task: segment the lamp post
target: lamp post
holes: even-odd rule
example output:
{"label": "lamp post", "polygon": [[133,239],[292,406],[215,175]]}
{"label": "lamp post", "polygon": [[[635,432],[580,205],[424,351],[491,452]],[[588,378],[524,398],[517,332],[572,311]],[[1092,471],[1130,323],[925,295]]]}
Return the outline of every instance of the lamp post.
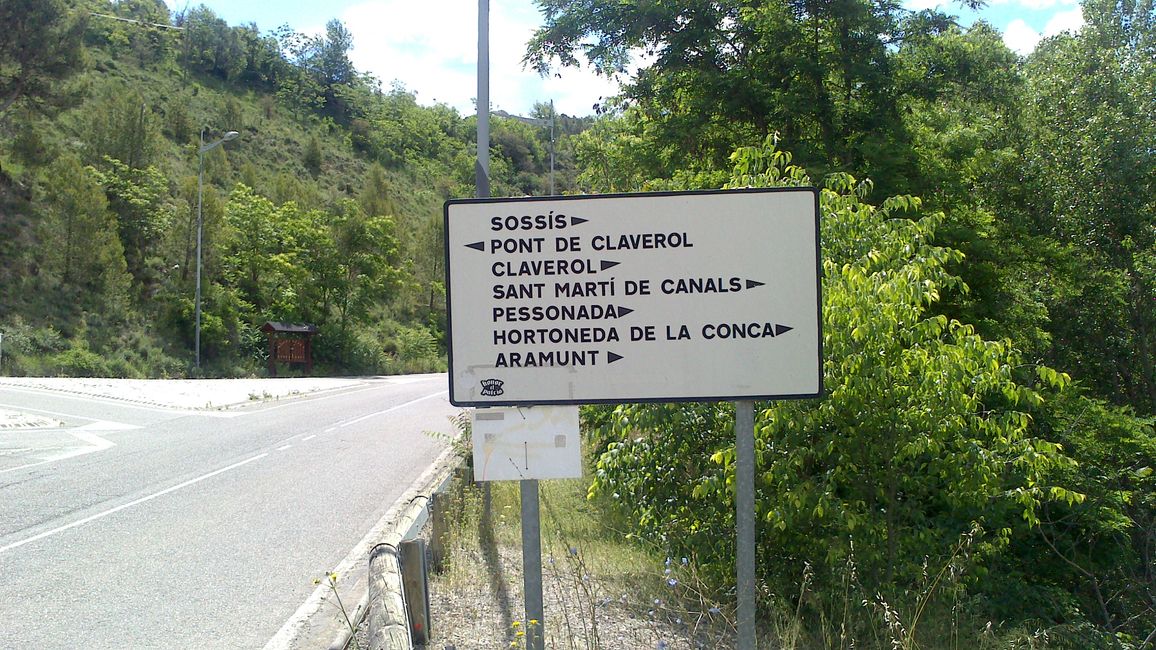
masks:
{"label": "lamp post", "polygon": [[195,349],[196,367],[199,371],[201,364],[200,343],[201,325],[201,286],[202,264],[202,243],[203,221],[202,213],[203,191],[204,154],[227,141],[233,140],[239,136],[238,131],[228,131],[219,139],[207,144],[203,141],[205,130],[203,127],[200,134],[199,159],[198,188],[197,219],[197,246],[196,255],[197,261],[195,287]]}

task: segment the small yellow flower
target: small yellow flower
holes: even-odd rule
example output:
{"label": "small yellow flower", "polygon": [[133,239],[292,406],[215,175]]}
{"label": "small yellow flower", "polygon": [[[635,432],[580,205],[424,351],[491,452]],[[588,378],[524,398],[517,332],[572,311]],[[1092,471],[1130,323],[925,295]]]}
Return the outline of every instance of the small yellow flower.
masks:
{"label": "small yellow flower", "polygon": [[512,623],[512,627],[517,628],[518,628],[521,626],[521,622],[519,621],[515,621]]}
{"label": "small yellow flower", "polygon": [[530,619],[529,621],[529,625],[533,626],[537,626],[540,622],[536,619]]}

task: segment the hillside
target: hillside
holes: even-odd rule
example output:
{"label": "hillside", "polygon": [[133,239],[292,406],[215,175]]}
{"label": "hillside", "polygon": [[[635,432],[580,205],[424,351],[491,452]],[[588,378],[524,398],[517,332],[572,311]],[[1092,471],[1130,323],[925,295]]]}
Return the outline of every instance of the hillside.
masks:
{"label": "hillside", "polygon": [[[172,15],[161,2],[54,1],[31,7],[7,1],[0,17],[13,34],[68,44],[54,55],[44,52],[25,61],[23,70],[36,84],[14,78],[12,100],[0,117],[0,317],[6,374],[98,374],[136,377],[245,374],[263,371],[266,343],[256,328],[268,320],[309,322],[321,326],[315,350],[322,372],[382,372],[439,368],[444,354],[444,290],[442,286],[441,204],[446,198],[473,196],[474,119],[444,105],[421,107],[404,87],[384,88],[348,63],[349,35],[335,20],[324,37],[310,37],[284,29],[263,35],[253,26],[231,27],[203,7]],[[544,194],[549,184],[549,131],[512,118],[494,117],[492,130],[493,194]],[[197,369],[194,337],[198,152],[202,132],[207,145],[233,130],[240,135],[204,154],[202,368]],[[568,139],[588,122],[558,116],[558,191],[572,191],[575,177]]]}

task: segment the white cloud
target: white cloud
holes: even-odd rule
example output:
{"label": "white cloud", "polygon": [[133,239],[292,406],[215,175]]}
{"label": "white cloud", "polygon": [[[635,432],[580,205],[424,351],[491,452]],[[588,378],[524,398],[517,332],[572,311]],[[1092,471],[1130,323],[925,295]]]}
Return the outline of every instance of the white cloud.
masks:
{"label": "white cloud", "polygon": [[1059,34],[1066,31],[1077,32],[1083,27],[1084,23],[1081,7],[1077,6],[1073,9],[1055,13],[1048,21],[1041,32],[1037,32],[1022,19],[1017,18],[1012,20],[1003,31],[1003,41],[1009,48],[1018,53],[1025,56],[1031,53],[1042,39]]}
{"label": "white cloud", "polygon": [[[424,104],[447,103],[466,115],[475,112],[473,98],[477,97],[477,4],[460,0],[370,0],[345,8],[340,17],[355,37],[351,60],[358,69],[372,73],[388,85],[397,79]],[[542,79],[531,69],[523,69],[521,62],[526,43],[539,23],[539,14],[528,0],[492,0],[490,8],[490,96],[492,108],[522,114],[528,113],[535,102],[553,99],[559,112],[575,115],[590,114],[599,97],[609,96],[617,91],[617,85],[590,72],[570,69],[559,70],[563,78]]]}
{"label": "white cloud", "polygon": [[943,0],[907,0],[902,3],[904,8],[913,11],[921,11],[927,9],[935,9],[945,6],[946,2]]}
{"label": "white cloud", "polygon": [[1003,41],[1008,48],[1024,56],[1031,53],[1042,38],[1041,34],[1037,32],[1022,19],[1017,18],[1011,21],[1003,31]]}
{"label": "white cloud", "polygon": [[1056,13],[1047,23],[1044,28],[1043,33],[1044,37],[1056,35],[1065,31],[1077,32],[1083,27],[1084,21],[1081,7],[1077,6],[1071,10]]}

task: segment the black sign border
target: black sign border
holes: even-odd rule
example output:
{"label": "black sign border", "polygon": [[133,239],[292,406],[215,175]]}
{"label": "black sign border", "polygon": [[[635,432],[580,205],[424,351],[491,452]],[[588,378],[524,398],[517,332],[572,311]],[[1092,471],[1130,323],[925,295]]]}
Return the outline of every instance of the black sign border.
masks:
{"label": "black sign border", "polygon": [[[678,191],[494,198],[468,198],[447,200],[443,206],[443,223],[446,297],[446,333],[448,368],[447,384],[450,404],[460,407],[521,406],[603,404],[697,402],[713,402],[743,400],[790,400],[823,398],[825,391],[823,370],[822,255],[820,237],[820,189],[812,186],[800,187],[744,188],[720,190]],[[642,199],[667,197],[748,194],[796,193],[807,192],[814,196],[816,307],[818,330],[817,352],[818,390],[814,393],[787,394],[715,395],[667,397],[536,400],[515,400],[498,398],[484,401],[456,399],[454,393],[453,324],[449,214],[451,206],[470,204],[508,204],[512,203],[582,201],[609,199]]]}

